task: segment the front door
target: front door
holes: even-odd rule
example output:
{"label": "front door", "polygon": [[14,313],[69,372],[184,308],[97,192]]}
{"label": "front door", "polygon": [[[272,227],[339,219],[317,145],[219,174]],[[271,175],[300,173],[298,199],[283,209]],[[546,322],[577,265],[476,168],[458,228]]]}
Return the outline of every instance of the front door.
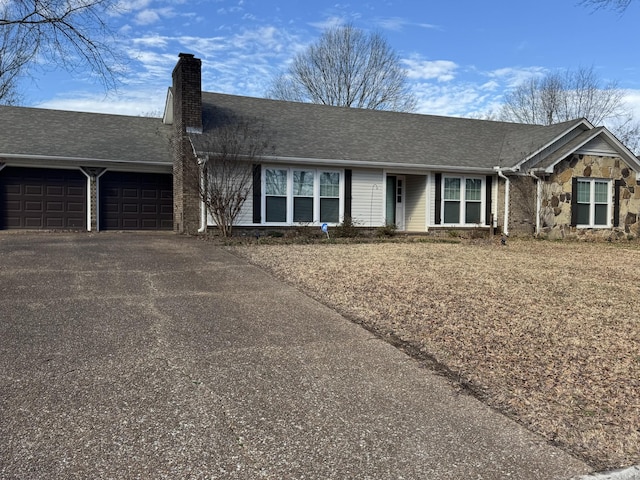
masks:
{"label": "front door", "polygon": [[395,225],[397,230],[401,231],[405,229],[404,213],[405,195],[406,185],[405,187],[406,180],[404,176],[388,175],[387,178],[385,220],[387,225]]}

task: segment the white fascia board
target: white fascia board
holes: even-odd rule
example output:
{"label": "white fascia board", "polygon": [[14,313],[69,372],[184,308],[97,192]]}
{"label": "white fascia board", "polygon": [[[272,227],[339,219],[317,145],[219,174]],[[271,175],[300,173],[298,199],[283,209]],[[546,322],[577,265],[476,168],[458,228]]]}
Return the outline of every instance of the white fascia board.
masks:
{"label": "white fascia board", "polygon": [[636,172],[640,172],[640,159],[623,144],[618,140],[619,139],[605,127],[604,127],[600,134],[604,134],[607,138],[610,141],[614,144],[613,146],[617,149],[621,156]]}
{"label": "white fascia board", "polygon": [[494,166],[491,170],[492,173],[497,174],[500,172],[504,174],[515,174],[521,171],[519,167],[512,167]]}
{"label": "white fascia board", "polygon": [[73,163],[74,165],[99,164],[102,166],[111,165],[141,167],[145,166],[158,167],[167,167],[168,171],[172,169],[172,164],[165,162],[145,162],[125,160],[88,158],[82,157],[73,157],[53,156],[18,154],[6,154],[0,153],[0,161],[4,161],[10,164],[12,159],[19,160],[19,166],[43,166],[43,162],[60,162]]}
{"label": "white fascia board", "polygon": [[494,168],[470,167],[443,165],[415,164],[403,163],[349,160],[294,157],[262,156],[261,158],[265,163],[306,164],[333,166],[344,168],[358,168],[356,167],[378,168],[396,171],[405,170],[410,172],[423,171],[434,171],[488,173],[494,173]]}
{"label": "white fascia board", "polygon": [[581,126],[587,127],[587,130],[591,130],[595,128],[587,119],[583,118],[582,119],[544,145],[533,152],[516,164],[512,169],[514,171],[520,170],[522,165],[536,156],[564,137],[570,132]]}
{"label": "white fascia board", "polygon": [[173,103],[173,93],[171,88],[167,88],[167,94],[165,102],[165,106],[163,116],[163,123],[169,125],[173,124],[174,120]]}
{"label": "white fascia board", "polygon": [[[567,156],[578,150],[598,136],[603,135],[614,145],[612,145],[618,152],[619,156],[629,164],[636,172],[640,172],[640,160],[605,127],[594,129],[593,134],[587,137],[574,148],[571,152],[567,153]],[[552,174],[556,165],[566,157],[564,157],[559,159],[544,169],[531,169],[538,172],[543,172],[547,174]]]}

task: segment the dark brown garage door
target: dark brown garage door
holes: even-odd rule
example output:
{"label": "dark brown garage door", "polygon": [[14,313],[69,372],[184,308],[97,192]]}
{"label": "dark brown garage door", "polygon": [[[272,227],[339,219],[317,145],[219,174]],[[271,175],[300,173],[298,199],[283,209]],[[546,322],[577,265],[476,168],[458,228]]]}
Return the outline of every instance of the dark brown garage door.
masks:
{"label": "dark brown garage door", "polygon": [[104,230],[171,230],[173,226],[173,216],[172,175],[166,174],[119,172],[107,172],[99,178],[100,206],[100,218],[99,229]]}
{"label": "dark brown garage door", "polygon": [[87,213],[86,207],[87,177],[78,170],[41,169],[37,168],[7,167],[0,171],[0,229],[86,229]]}

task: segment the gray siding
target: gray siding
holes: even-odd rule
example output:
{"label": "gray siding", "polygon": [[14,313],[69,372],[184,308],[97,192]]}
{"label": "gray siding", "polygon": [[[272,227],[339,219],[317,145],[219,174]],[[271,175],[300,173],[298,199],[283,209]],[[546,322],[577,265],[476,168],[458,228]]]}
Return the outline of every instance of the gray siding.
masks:
{"label": "gray siding", "polygon": [[619,156],[617,150],[610,145],[605,139],[600,136],[595,138],[579,149],[574,153],[583,154],[601,155],[612,156]]}

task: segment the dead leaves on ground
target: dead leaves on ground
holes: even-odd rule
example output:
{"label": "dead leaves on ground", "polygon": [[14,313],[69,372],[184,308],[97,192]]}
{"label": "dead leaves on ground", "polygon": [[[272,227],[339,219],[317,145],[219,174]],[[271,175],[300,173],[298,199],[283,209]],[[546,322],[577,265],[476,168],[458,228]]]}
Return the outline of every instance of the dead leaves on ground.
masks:
{"label": "dead leaves on ground", "polygon": [[611,468],[640,463],[640,322],[637,308],[640,301],[640,250],[596,243],[510,241],[508,246],[428,243],[327,245],[279,245],[239,247],[238,251],[249,259],[375,330],[420,346],[464,379],[482,388],[488,401],[549,439],[585,457],[596,468]]}

